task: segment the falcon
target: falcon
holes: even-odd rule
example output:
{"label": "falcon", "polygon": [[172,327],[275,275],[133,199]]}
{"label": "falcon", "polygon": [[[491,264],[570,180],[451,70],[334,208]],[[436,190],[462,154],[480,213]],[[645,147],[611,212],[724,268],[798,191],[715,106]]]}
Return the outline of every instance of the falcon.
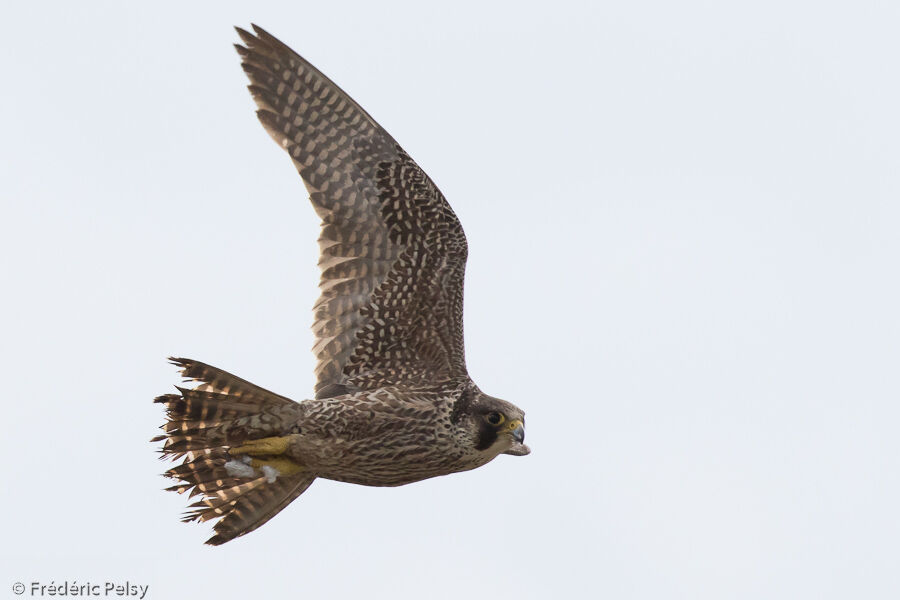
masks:
{"label": "falcon", "polygon": [[463,338],[463,284],[468,245],[460,222],[434,183],[374,119],[326,76],[272,35],[254,25],[253,33],[237,28],[242,44],[236,44],[262,126],[289,155],[304,182],[320,220],[320,296],[314,307],[315,398],[296,402],[206,364],[185,358],[170,359],[190,383],[154,400],[166,407],[166,420],[154,442],[163,442],[162,457],[182,461],[164,474],[178,482],[168,489],[199,498],[185,515],[184,521],[218,520],[208,544],[219,545],[259,528],[320,478],[371,486],[396,486],[480,467],[501,454],[528,455],[523,411],[511,403],[483,393],[466,374]]}

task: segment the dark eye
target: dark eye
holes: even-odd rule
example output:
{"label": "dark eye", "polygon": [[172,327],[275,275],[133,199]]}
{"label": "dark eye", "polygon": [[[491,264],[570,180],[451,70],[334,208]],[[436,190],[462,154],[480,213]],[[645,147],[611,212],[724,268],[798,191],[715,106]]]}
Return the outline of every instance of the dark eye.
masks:
{"label": "dark eye", "polygon": [[495,426],[501,424],[504,420],[503,415],[497,412],[491,412],[486,415],[485,419],[488,423]]}

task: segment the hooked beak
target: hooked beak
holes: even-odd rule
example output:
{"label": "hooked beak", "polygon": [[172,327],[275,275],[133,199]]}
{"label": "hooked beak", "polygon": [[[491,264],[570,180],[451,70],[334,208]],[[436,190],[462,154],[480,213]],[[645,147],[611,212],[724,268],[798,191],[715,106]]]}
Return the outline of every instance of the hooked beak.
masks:
{"label": "hooked beak", "polygon": [[524,444],[525,432],[524,425],[521,420],[516,420],[509,423],[507,429],[514,441],[510,448],[503,453],[517,456],[523,456],[530,453],[530,448]]}
{"label": "hooked beak", "polygon": [[514,440],[519,443],[524,443],[525,433],[524,426],[520,424],[512,430],[511,434]]}

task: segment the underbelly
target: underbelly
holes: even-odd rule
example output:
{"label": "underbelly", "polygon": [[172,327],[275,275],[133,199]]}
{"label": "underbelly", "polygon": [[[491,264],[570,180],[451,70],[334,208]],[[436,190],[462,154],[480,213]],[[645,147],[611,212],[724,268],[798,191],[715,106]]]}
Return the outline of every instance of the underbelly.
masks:
{"label": "underbelly", "polygon": [[399,486],[430,478],[473,469],[487,463],[494,457],[482,454],[462,454],[451,449],[433,446],[428,448],[414,447],[400,448],[362,447],[358,444],[337,444],[318,449],[314,457],[307,453],[303,461],[319,477],[344,482],[370,486]]}

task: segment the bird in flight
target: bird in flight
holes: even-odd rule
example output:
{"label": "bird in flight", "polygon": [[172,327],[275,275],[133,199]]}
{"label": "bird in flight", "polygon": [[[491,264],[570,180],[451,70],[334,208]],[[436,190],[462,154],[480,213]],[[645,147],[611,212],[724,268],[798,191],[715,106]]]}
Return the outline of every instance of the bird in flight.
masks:
{"label": "bird in flight", "polygon": [[460,222],[434,183],[374,119],[326,76],[272,35],[254,25],[253,33],[237,28],[242,44],[236,44],[262,126],[289,155],[304,182],[320,220],[320,296],[314,307],[316,374],[315,398],[296,402],[206,364],[185,358],[171,358],[189,384],[155,400],[166,407],[166,420],[154,442],[163,441],[162,457],[183,460],[164,474],[178,482],[168,489],[200,497],[185,515],[184,521],[217,520],[209,544],[219,545],[259,528],[320,478],[371,486],[397,486],[479,467],[501,454],[526,455],[524,411],[506,401],[484,394],[467,375],[463,339],[463,282],[468,247]]}

